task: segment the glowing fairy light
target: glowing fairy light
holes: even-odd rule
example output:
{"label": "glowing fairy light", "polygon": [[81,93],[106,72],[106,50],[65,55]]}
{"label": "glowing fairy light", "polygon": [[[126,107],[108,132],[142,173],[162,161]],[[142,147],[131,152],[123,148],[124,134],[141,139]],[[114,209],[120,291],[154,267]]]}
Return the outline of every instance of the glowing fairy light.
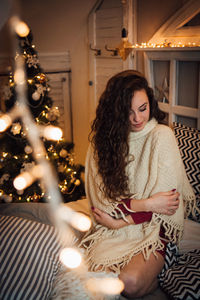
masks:
{"label": "glowing fairy light", "polygon": [[33,182],[33,177],[29,172],[25,172],[21,174],[14,179],[13,183],[14,187],[18,190],[23,190]]}
{"label": "glowing fairy light", "polygon": [[116,278],[90,278],[87,283],[87,286],[90,291],[96,293],[100,293],[110,295],[116,295],[121,293],[124,288],[124,284],[123,283],[120,279]]}
{"label": "glowing fairy light", "polygon": [[91,226],[91,221],[89,217],[84,214],[77,212],[63,205],[60,205],[59,209],[57,210],[58,218],[59,218],[69,223],[75,228],[81,231],[88,231]]}
{"label": "glowing fairy light", "polygon": [[90,218],[85,215],[80,213],[76,213],[72,219],[71,223],[73,227],[81,231],[85,231],[89,230],[89,229],[91,226],[91,222]]}
{"label": "glowing fairy light", "polygon": [[48,125],[50,126],[45,126],[45,128],[43,130],[43,135],[46,139],[55,140],[60,140],[62,136],[62,130],[58,127],[54,127],[56,126]]}
{"label": "glowing fairy light", "polygon": [[29,33],[30,29],[29,31],[29,28],[25,22],[21,21],[18,23],[17,24],[15,29],[17,34],[22,37],[26,37]]}
{"label": "glowing fairy light", "polygon": [[148,43],[144,42],[140,44],[137,43],[132,45],[129,47],[126,48],[132,48],[136,49],[141,48],[139,49],[154,48],[182,48],[187,47],[189,48],[200,47],[200,43],[190,42],[186,43],[182,43],[180,42],[176,43],[176,44],[170,41],[164,41],[166,42],[155,44],[157,43]]}
{"label": "glowing fairy light", "polygon": [[67,267],[73,269],[78,267],[81,263],[82,259],[80,254],[76,249],[70,248],[65,248],[61,250],[60,255],[60,261]]}
{"label": "glowing fairy light", "polygon": [[2,132],[6,130],[12,123],[12,120],[9,115],[2,115],[0,118],[0,132]]}
{"label": "glowing fairy light", "polygon": [[27,24],[19,19],[19,18],[15,16],[10,19],[10,21],[12,26],[15,32],[21,37],[25,37],[29,34],[30,30]]}
{"label": "glowing fairy light", "polygon": [[[35,194],[27,197],[27,201],[31,202],[43,196],[49,201],[53,214],[55,211],[55,225],[58,229],[60,239],[65,247],[60,253],[60,259],[63,264],[69,268],[76,268],[81,264],[82,260],[81,254],[75,249],[70,247],[71,245],[71,234],[73,238],[74,233],[68,225],[69,224],[80,230],[87,231],[91,224],[90,218],[82,214],[74,212],[72,209],[68,210],[63,219],[59,219],[59,213],[57,216],[57,211],[62,209],[62,200],[58,186],[57,179],[52,170],[51,166],[46,158],[47,154],[43,145],[43,140],[39,137],[43,136],[48,139],[57,140],[61,140],[62,134],[62,130],[54,126],[44,126],[36,125],[33,121],[27,103],[27,83],[32,84],[31,80],[27,82],[25,68],[25,62],[24,55],[18,55],[15,60],[16,68],[13,78],[16,85],[16,93],[17,101],[15,107],[15,111],[9,114],[11,119],[9,123],[11,125],[13,120],[20,118],[22,120],[24,136],[26,136],[32,149],[26,148],[25,155],[32,153],[34,159],[41,168],[33,168],[30,170],[22,173],[14,179],[13,184],[18,192],[18,200],[22,199],[21,195],[23,191],[37,179],[42,179],[41,186],[46,191],[40,195]],[[22,37],[25,37],[29,32],[28,26],[15,17],[12,21],[12,30]],[[33,83],[39,81],[40,85],[46,81],[44,73],[33,79]],[[47,118],[47,112],[44,111],[39,117],[43,116]],[[43,124],[42,120],[37,117],[36,122]],[[5,129],[10,125],[5,125],[5,119],[2,126]],[[14,159],[20,159],[20,156],[15,156]],[[68,236],[70,236],[70,243],[68,243]],[[75,184],[79,184],[78,180]],[[9,196],[12,200],[13,196]],[[66,247],[67,243],[69,247]]]}
{"label": "glowing fairy light", "polygon": [[41,166],[37,165],[38,166],[34,166],[29,172],[24,172],[19,175],[14,179],[13,184],[16,189],[20,191],[21,190],[23,190],[29,186],[37,179],[42,177],[43,175],[43,170]]}

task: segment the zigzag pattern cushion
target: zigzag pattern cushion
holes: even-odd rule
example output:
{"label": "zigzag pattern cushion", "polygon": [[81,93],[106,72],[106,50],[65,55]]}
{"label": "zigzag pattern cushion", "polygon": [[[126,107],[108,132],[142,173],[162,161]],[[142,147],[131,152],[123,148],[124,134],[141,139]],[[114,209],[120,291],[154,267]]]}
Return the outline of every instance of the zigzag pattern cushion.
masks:
{"label": "zigzag pattern cushion", "polygon": [[[174,133],[176,137],[180,151],[181,156],[183,161],[188,178],[189,181],[192,187],[197,198],[197,205],[200,209],[200,130],[195,129],[190,127],[188,127],[179,123],[174,122],[173,125]],[[200,216],[197,211],[196,214],[196,218],[193,217],[192,214],[188,217],[198,222],[200,222]]]}
{"label": "zigzag pattern cushion", "polygon": [[52,289],[53,281],[58,271],[60,264],[58,258],[60,246],[57,239],[57,235],[55,229],[51,226],[18,217],[10,216],[4,216],[0,215],[0,251],[1,255],[0,262],[0,299],[9,300],[31,300],[40,299],[44,300],[49,299]]}
{"label": "zigzag pattern cushion", "polygon": [[159,281],[162,288],[172,299],[177,300],[200,300],[200,250],[194,250],[187,253],[183,255],[178,256],[177,253],[170,253],[170,247],[166,253],[165,265],[163,270],[159,276]]}
{"label": "zigzag pattern cushion", "polygon": [[184,164],[189,181],[193,188],[196,196],[200,196],[200,131],[196,129],[185,126],[179,123],[174,122],[173,125],[174,132],[177,140],[180,151]]}

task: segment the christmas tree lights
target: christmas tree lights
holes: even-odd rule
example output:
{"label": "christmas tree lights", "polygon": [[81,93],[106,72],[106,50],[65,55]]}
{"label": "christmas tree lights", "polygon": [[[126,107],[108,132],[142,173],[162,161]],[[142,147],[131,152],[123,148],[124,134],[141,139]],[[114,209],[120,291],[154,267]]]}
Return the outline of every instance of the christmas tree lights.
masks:
{"label": "christmas tree lights", "polygon": [[[81,266],[76,272],[76,276],[71,272],[67,272],[67,278],[73,275],[72,280],[77,285],[82,286],[82,291],[87,293],[88,299],[100,300],[104,294],[114,295],[119,293],[123,290],[123,285],[122,281],[118,279],[116,274],[114,279],[105,277],[112,277],[112,275],[103,273],[100,279],[92,278],[94,274],[88,271],[83,259],[80,249],[76,248],[74,240],[74,228],[82,231],[86,231],[90,228],[91,222],[88,217],[72,210],[68,207],[64,206],[59,188],[59,186],[61,191],[65,187],[64,191],[66,195],[74,195],[74,193],[81,184],[81,172],[80,167],[75,166],[73,157],[70,152],[70,147],[74,146],[68,143],[66,148],[66,142],[62,139],[59,132],[58,140],[54,143],[48,140],[44,133],[45,123],[44,119],[40,124],[40,116],[44,117],[48,119],[47,115],[51,107],[50,99],[46,94],[46,88],[43,95],[39,93],[41,100],[40,104],[35,107],[31,101],[40,101],[39,97],[31,98],[34,93],[30,92],[30,88],[34,89],[35,82],[35,78],[41,80],[42,73],[39,75],[34,74],[34,79],[26,75],[24,65],[27,69],[27,75],[29,75],[29,68],[26,55],[21,54],[16,57],[14,79],[11,75],[10,86],[13,90],[11,98],[7,100],[9,109],[1,115],[1,133],[0,137],[3,142],[1,150],[0,161],[0,197],[7,202],[13,201],[14,197],[14,193],[9,185],[10,194],[6,191],[5,187],[7,183],[12,183],[15,176],[14,184],[18,194],[18,200],[21,201],[24,196],[27,202],[32,200],[34,196],[38,201],[38,197],[45,197],[49,202],[54,224],[58,231],[58,236],[62,246],[60,257],[61,262],[68,268],[73,269]],[[56,166],[60,166],[58,172],[62,174],[62,183],[58,183],[57,178],[51,166],[50,161]],[[41,194],[32,187],[38,178],[36,186],[40,186]],[[42,86],[46,86],[46,77],[42,76]],[[42,102],[45,106],[45,110],[40,110]],[[48,104],[44,102],[47,96]],[[7,148],[10,141],[11,148]],[[49,120],[48,125],[53,126]],[[28,191],[27,197],[23,195]],[[30,108],[36,108],[35,112]],[[17,27],[18,23],[12,26]],[[30,184],[30,189],[26,188]],[[37,109],[39,113],[36,114]]]}
{"label": "christmas tree lights", "polygon": [[[6,111],[0,113],[0,137],[1,141],[0,158],[0,200],[5,202],[10,201],[17,202],[21,201],[34,202],[45,201],[45,192],[44,188],[38,179],[32,177],[32,182],[26,183],[22,190],[16,189],[13,184],[14,179],[19,173],[30,172],[31,168],[35,166],[32,148],[27,138],[29,128],[20,121],[20,114],[16,105],[16,84],[20,85],[26,84],[28,103],[31,113],[36,123],[46,150],[46,159],[52,163],[57,173],[58,181],[58,186],[63,196],[64,202],[73,201],[85,196],[84,185],[81,174],[84,172],[84,167],[74,162],[73,147],[73,143],[65,141],[62,137],[62,131],[57,126],[60,115],[58,107],[53,105],[53,101],[48,94],[51,89],[46,75],[40,66],[38,55],[32,42],[32,34],[29,29],[25,29],[27,25],[22,22],[16,17],[10,20],[17,28],[19,47],[18,52],[15,57],[15,63],[21,54],[25,62],[26,78],[22,69],[20,69],[10,72],[6,86],[0,88],[4,90],[2,102],[3,100],[5,105]],[[41,148],[36,155],[41,156]]]}

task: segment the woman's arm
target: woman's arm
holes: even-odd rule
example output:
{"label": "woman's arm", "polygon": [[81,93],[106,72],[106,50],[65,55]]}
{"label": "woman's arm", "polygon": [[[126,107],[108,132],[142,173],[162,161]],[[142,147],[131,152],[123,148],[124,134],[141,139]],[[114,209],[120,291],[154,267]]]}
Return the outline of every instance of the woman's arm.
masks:
{"label": "woman's arm", "polygon": [[170,190],[172,191],[165,192],[161,192],[157,193],[146,199],[140,199],[139,201],[136,199],[131,199],[130,204],[130,209],[137,212],[139,211],[150,212],[159,213],[167,215],[173,215],[179,206],[179,198],[180,194],[174,190]]}
{"label": "woman's arm", "polygon": [[131,215],[126,216],[126,217],[128,221],[129,222],[125,222],[122,218],[120,219],[116,219],[111,216],[105,212],[97,208],[92,207],[93,215],[94,216],[96,221],[102,225],[111,229],[118,229],[126,226],[130,224],[134,224],[134,222],[131,216]]}
{"label": "woman's arm", "polygon": [[129,214],[125,217],[129,220],[126,222],[122,219],[116,219],[112,217],[108,214],[104,212],[97,208],[92,207],[93,213],[95,218],[98,223],[111,229],[117,229],[121,228],[130,224],[139,224],[145,222],[149,222],[152,216],[152,212],[161,213],[168,215],[174,214],[179,205],[179,194],[173,190],[168,192],[161,192],[154,195],[149,198],[145,199],[135,200],[137,199],[127,199],[123,201],[128,208],[136,212],[131,212],[125,209],[122,203],[117,206],[123,211],[123,212]]}

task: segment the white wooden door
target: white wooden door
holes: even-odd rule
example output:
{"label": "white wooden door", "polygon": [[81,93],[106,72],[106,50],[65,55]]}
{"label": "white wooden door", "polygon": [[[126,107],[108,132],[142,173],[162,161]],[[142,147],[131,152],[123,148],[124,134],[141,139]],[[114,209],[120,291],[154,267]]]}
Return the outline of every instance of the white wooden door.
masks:
{"label": "white wooden door", "polygon": [[127,1],[115,0],[107,0],[103,1],[99,1],[94,9],[90,14],[88,23],[89,39],[89,95],[91,119],[93,119],[96,107],[100,96],[105,88],[107,82],[110,77],[119,72],[132,66],[133,62],[133,56],[131,56],[125,61],[116,53],[114,51],[121,41],[121,35],[123,27],[129,30],[128,36],[130,42],[133,34],[132,28],[133,24],[132,20],[133,16],[132,0]]}

